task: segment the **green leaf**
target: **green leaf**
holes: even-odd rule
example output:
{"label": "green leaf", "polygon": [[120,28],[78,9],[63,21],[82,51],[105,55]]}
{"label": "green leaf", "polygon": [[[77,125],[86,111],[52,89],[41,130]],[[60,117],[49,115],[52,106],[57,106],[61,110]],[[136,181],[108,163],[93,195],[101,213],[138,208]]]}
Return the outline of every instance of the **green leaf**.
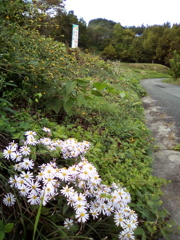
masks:
{"label": "green leaf", "polygon": [[64,216],[69,208],[69,205],[65,204],[63,206],[63,214]]}
{"label": "green leaf", "polygon": [[122,92],[119,94],[121,98],[124,98],[126,96],[125,92]]}
{"label": "green leaf", "polygon": [[14,224],[15,223],[7,223],[4,227],[4,232],[7,233],[11,232],[13,228]]}
{"label": "green leaf", "polygon": [[75,99],[71,97],[68,101],[63,104],[64,109],[68,115],[69,113],[70,115],[70,112],[72,109]]}
{"label": "green leaf", "polygon": [[84,97],[82,95],[78,95],[80,96],[77,96],[76,100],[77,102],[77,104],[80,108],[80,106],[85,105],[86,101]]}
{"label": "green leaf", "polygon": [[0,102],[6,103],[10,106],[12,106],[12,104],[10,102],[3,98],[0,98]]}
{"label": "green leaf", "polygon": [[3,230],[4,226],[3,222],[4,221],[0,220],[0,231]]}
{"label": "green leaf", "polygon": [[86,87],[89,82],[89,80],[85,79],[77,79],[77,84],[82,87]]}
{"label": "green leaf", "polygon": [[42,213],[41,211],[42,215],[46,215],[45,216],[50,214],[51,213],[51,209],[50,209],[46,207],[42,207]]}
{"label": "green leaf", "polygon": [[20,128],[25,129],[25,130],[29,128],[30,128],[30,124],[27,122],[21,121],[20,124]]}
{"label": "green leaf", "polygon": [[75,81],[71,82],[67,82],[66,85],[66,95],[69,95],[71,93],[73,93],[71,92],[75,89],[74,88],[77,84],[77,82]]}
{"label": "green leaf", "polygon": [[144,230],[140,227],[138,227],[135,231],[135,235],[136,235],[140,236],[138,235],[142,236],[142,240],[146,240],[146,235]]}
{"label": "green leaf", "polygon": [[12,108],[7,107],[3,107],[2,110],[10,112],[14,114],[16,113],[16,111],[11,109]]}
{"label": "green leaf", "polygon": [[47,107],[49,110],[53,110],[56,114],[58,114],[62,107],[62,100],[58,98],[51,98],[53,99],[48,99],[50,100],[47,106]]}
{"label": "green leaf", "polygon": [[97,89],[99,91],[100,91],[108,87],[106,83],[102,83],[98,82],[96,83],[94,83],[93,87]]}
{"label": "green leaf", "polygon": [[0,231],[0,240],[3,240],[5,237],[5,233],[2,231]]}
{"label": "green leaf", "polygon": [[167,235],[163,229],[160,229],[160,230],[162,234],[164,239],[166,240],[170,240],[169,236]]}
{"label": "green leaf", "polygon": [[3,85],[16,87],[18,86],[12,83],[6,83]]}
{"label": "green leaf", "polygon": [[116,89],[112,87],[108,87],[107,90],[108,92],[112,94],[116,94],[117,92],[117,90]]}
{"label": "green leaf", "polygon": [[99,96],[97,97],[102,97],[103,96],[100,92],[95,90],[91,90],[92,95]]}

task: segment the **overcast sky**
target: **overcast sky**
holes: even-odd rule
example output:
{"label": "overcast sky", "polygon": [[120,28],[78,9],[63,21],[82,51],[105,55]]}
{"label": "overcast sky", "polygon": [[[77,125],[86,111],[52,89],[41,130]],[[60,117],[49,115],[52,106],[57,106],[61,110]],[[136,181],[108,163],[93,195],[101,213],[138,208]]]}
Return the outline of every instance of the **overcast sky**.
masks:
{"label": "overcast sky", "polygon": [[141,26],[142,24],[147,25],[164,24],[162,23],[170,22],[171,24],[176,23],[180,24],[180,0],[65,0],[65,5],[66,11],[73,10],[75,15],[79,18],[83,18],[87,24],[90,20],[98,18],[104,18],[108,20],[112,20],[119,23],[123,26]]}

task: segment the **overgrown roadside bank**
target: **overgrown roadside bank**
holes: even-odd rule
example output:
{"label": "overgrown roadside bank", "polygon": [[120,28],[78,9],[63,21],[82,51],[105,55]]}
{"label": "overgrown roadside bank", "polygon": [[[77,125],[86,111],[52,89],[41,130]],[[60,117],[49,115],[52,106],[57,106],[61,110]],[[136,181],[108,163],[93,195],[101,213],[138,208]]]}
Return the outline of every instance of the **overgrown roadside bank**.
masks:
{"label": "overgrown roadside bank", "polygon": [[[142,65],[132,67],[124,64],[111,62],[107,64],[97,59],[92,63],[92,58],[77,53],[78,58],[73,60],[78,67],[79,62],[84,63],[84,71],[78,72],[84,72],[85,76],[79,76],[77,71],[71,73],[72,81],[68,80],[62,93],[65,102],[64,106],[65,112],[59,112],[57,108],[51,105],[51,110],[42,109],[43,99],[41,95],[41,89],[36,96],[36,105],[28,99],[29,103],[28,107],[22,102],[17,101],[22,98],[15,99],[16,113],[12,116],[5,112],[1,121],[1,132],[2,138],[1,145],[2,151],[11,139],[19,143],[24,140],[23,133],[29,130],[39,132],[44,127],[51,129],[50,135],[57,139],[65,140],[71,138],[76,138],[78,142],[85,140],[91,143],[91,147],[86,157],[98,170],[104,185],[110,185],[114,182],[126,188],[131,196],[131,200],[130,207],[137,213],[139,225],[135,233],[136,239],[149,239],[157,240],[162,237],[167,239],[168,235],[172,228],[170,222],[168,212],[162,207],[162,203],[160,197],[162,193],[161,188],[166,182],[163,178],[158,178],[153,175],[152,165],[153,163],[151,148],[152,141],[150,133],[145,124],[144,111],[141,100],[145,93],[144,89],[140,86],[139,79],[154,75],[165,75],[160,71],[156,71],[159,66],[153,65],[154,69],[149,70],[147,66],[142,69]],[[101,218],[102,222],[91,219],[86,223],[81,223],[80,229],[77,223],[69,232],[63,226],[65,215],[69,218],[73,216],[71,207],[65,204],[62,196],[58,196],[58,199],[48,203],[48,205],[42,208],[42,214],[37,215],[39,212],[37,207],[28,205],[23,196],[19,201],[20,204],[14,206],[14,213],[2,204],[2,220],[4,224],[13,223],[13,231],[8,232],[9,239],[27,239],[28,234],[32,235],[35,220],[39,217],[39,222],[36,226],[39,239],[55,239],[59,236],[64,239],[82,239],[118,239],[119,231],[112,223],[113,219],[107,216]],[[13,164],[11,164],[2,156],[1,168],[2,196],[6,192],[12,190],[7,182],[13,171]],[[33,149],[33,156],[41,163],[55,157],[58,161],[59,166],[68,168],[72,160],[64,161],[58,157],[59,152],[48,152],[43,149],[37,154]],[[51,93],[46,92],[45,103],[54,94],[55,88],[58,84],[58,77],[55,82],[51,81]],[[44,80],[39,80],[38,87],[39,89]],[[64,75],[68,69],[63,69]],[[81,103],[86,99],[86,104]],[[88,73],[85,70],[89,66]],[[15,190],[13,194],[18,195]],[[91,74],[91,78],[86,76]],[[63,65],[69,68],[69,65]],[[22,224],[24,227],[22,231]]]}

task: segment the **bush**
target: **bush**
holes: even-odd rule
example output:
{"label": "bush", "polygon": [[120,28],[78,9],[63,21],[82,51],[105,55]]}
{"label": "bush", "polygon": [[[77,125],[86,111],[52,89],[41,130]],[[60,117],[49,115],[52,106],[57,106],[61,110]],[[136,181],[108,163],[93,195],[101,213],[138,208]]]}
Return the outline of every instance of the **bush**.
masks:
{"label": "bush", "polygon": [[170,73],[175,80],[178,80],[176,79],[180,78],[180,55],[176,52],[178,51],[174,51],[174,55],[173,59],[170,60],[170,66],[171,68]]}

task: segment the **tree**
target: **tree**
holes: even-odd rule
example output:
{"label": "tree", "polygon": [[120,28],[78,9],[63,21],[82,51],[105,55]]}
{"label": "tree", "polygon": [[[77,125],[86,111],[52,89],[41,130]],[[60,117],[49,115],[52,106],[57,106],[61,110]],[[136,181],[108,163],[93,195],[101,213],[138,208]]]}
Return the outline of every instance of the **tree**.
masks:
{"label": "tree", "polygon": [[116,54],[116,50],[111,44],[107,46],[106,46],[103,51],[102,54],[103,58],[106,59],[113,60],[117,58]]}
{"label": "tree", "polygon": [[109,45],[113,34],[113,27],[116,23],[110,20],[100,18],[89,21],[88,30],[91,41],[91,45],[98,51],[102,51],[105,47]]}
{"label": "tree", "polygon": [[143,37],[143,41],[142,45],[145,51],[147,56],[148,62],[153,62],[157,60],[156,58],[156,54],[157,44],[159,40],[163,34],[164,30],[163,26],[157,25],[153,25],[155,26],[148,27],[144,32]]}
{"label": "tree", "polygon": [[172,56],[170,57],[171,54],[170,53],[171,38],[170,34],[171,36],[171,30],[170,28],[166,28],[163,33],[163,34],[159,39],[157,44],[156,53],[156,58],[160,64],[165,64],[163,65],[169,66],[169,61]]}
{"label": "tree", "polygon": [[111,41],[111,43],[116,51],[116,59],[118,59],[122,61],[132,61],[132,49],[131,45],[133,40],[135,36],[135,33],[130,30],[131,29],[126,29],[122,27],[120,23],[117,23],[113,28],[113,35]]}

